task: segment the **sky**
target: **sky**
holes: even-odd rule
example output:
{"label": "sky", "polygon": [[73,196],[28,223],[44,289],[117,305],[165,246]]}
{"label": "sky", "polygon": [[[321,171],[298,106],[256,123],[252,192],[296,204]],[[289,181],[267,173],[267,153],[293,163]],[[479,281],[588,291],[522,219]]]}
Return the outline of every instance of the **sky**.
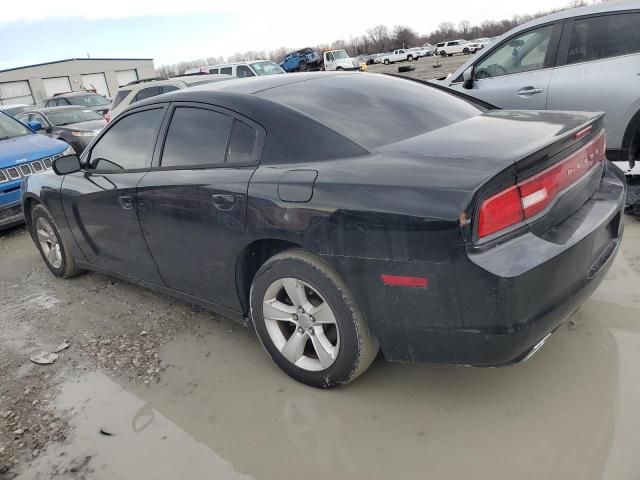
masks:
{"label": "sky", "polygon": [[445,21],[457,23],[465,19],[474,24],[487,20],[497,20],[523,14],[565,6],[569,0],[538,0],[534,3],[509,0],[456,0],[452,2],[416,0],[406,0],[396,5],[378,0],[363,2],[328,0],[309,2],[286,0],[128,0],[109,0],[94,2],[35,0],[26,1],[4,0],[0,20],[0,69],[77,57],[153,58],[155,66],[213,56],[225,56],[250,50],[272,50],[282,46],[299,48],[310,45],[328,44],[335,40],[358,36],[374,25],[406,25],[421,33],[428,33]]}

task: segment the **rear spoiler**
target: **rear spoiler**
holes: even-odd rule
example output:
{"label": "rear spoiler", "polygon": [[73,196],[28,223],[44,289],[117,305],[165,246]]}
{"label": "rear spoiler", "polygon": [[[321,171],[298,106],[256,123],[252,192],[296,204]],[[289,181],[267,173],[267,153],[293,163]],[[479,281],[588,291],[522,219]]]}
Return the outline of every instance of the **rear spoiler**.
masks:
{"label": "rear spoiler", "polygon": [[494,105],[472,96],[447,87],[442,85],[411,77],[400,75],[393,73],[384,73],[382,74],[411,81],[425,85],[448,93],[488,110],[496,110],[501,108]]}

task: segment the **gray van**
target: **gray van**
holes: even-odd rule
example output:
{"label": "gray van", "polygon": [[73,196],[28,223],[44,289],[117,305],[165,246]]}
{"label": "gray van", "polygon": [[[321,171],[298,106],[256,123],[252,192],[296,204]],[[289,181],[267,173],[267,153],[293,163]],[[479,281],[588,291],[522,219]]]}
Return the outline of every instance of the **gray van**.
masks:
{"label": "gray van", "polygon": [[502,108],[513,109],[530,109],[604,111],[607,134],[607,156],[610,160],[622,162],[618,164],[629,175],[640,175],[640,0],[606,3],[567,10],[539,18],[515,28],[498,38],[448,77],[433,81],[453,89],[466,93]]}

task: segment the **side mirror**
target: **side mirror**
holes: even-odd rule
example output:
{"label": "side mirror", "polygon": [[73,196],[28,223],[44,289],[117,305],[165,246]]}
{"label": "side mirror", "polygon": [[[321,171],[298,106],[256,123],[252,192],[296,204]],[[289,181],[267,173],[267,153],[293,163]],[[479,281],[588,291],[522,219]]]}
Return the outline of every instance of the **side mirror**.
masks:
{"label": "side mirror", "polygon": [[82,166],[80,161],[77,155],[67,155],[54,160],[52,167],[55,173],[59,175],[65,175],[77,172],[81,170]]}
{"label": "side mirror", "polygon": [[43,129],[43,127],[41,123],[37,121],[29,121],[31,122],[27,122],[28,127],[35,131],[38,131]]}
{"label": "side mirror", "polygon": [[466,89],[471,89],[473,86],[473,74],[474,68],[475,67],[471,66],[463,72],[463,87]]}

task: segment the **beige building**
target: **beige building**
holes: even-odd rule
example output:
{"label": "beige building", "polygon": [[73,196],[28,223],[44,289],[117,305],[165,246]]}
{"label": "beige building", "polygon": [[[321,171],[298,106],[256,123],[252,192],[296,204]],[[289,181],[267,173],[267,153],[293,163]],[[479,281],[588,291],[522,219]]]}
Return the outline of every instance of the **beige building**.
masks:
{"label": "beige building", "polygon": [[35,104],[39,101],[54,94],[93,88],[98,93],[111,98],[115,95],[119,87],[135,80],[155,77],[155,71],[153,59],[121,59],[99,58],[80,58],[63,60],[9,69],[0,71],[0,105],[23,104]]}

